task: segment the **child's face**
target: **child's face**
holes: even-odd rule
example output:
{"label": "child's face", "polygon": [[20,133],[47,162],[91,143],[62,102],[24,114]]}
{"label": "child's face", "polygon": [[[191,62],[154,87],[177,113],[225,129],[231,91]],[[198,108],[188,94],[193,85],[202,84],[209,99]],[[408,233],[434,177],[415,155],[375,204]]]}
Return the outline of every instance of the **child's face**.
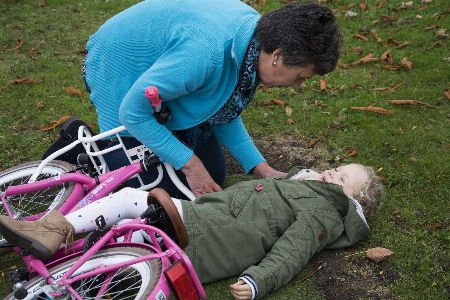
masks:
{"label": "child's face", "polygon": [[331,170],[327,170],[321,173],[318,180],[326,182],[332,183],[343,186],[344,193],[348,196],[353,196],[356,187],[365,182],[369,180],[366,172],[363,166],[358,164],[348,164],[350,165],[341,166]]}

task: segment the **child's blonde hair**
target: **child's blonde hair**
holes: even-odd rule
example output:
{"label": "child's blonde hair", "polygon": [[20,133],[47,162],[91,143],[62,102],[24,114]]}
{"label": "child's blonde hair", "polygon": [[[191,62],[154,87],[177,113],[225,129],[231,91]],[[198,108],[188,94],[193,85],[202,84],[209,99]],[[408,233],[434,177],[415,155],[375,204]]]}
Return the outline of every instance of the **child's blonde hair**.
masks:
{"label": "child's blonde hair", "polygon": [[364,169],[368,177],[368,181],[361,184],[354,189],[354,194],[352,197],[359,202],[363,209],[365,217],[371,217],[381,206],[382,202],[382,196],[383,188],[379,177],[373,169],[372,167],[361,165]]}

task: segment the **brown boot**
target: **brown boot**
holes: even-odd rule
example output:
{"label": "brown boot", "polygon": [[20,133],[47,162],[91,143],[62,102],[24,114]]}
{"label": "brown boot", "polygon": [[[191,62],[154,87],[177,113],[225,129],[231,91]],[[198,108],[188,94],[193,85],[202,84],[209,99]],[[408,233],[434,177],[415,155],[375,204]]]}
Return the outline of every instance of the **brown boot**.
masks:
{"label": "brown boot", "polygon": [[18,221],[8,217],[9,216],[0,216],[0,231],[4,237],[8,242],[25,250],[29,250],[33,256],[43,261],[49,260],[52,256],[60,247],[65,240],[68,245],[68,241],[73,238],[74,228],[65,218],[62,214],[57,211],[53,211],[41,219],[34,221]]}

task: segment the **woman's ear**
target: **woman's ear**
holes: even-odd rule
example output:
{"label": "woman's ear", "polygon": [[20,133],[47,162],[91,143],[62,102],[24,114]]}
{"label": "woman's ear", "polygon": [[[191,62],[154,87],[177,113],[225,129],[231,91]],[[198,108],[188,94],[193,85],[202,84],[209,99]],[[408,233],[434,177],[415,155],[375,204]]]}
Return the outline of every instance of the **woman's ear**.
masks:
{"label": "woman's ear", "polygon": [[281,52],[281,48],[277,48],[277,49],[273,51],[272,56],[272,62],[276,64],[282,57]]}

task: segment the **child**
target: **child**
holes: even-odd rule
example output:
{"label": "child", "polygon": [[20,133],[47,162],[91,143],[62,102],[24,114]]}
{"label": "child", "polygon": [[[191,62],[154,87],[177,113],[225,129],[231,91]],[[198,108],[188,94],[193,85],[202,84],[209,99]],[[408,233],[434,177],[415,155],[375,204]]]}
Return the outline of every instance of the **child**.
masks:
{"label": "child", "polygon": [[[260,299],[269,292],[285,285],[295,276],[314,254],[324,248],[333,249],[353,245],[370,233],[365,217],[374,213],[381,203],[381,184],[372,169],[358,164],[350,164],[320,173],[295,167],[286,177],[269,178],[240,182],[220,192],[201,195],[194,202],[168,198],[171,205],[176,207],[186,227],[190,242],[185,251],[192,262],[200,279],[204,283],[239,275],[239,281],[229,287],[234,299]],[[95,230],[94,219],[102,214],[110,226],[125,218],[137,218],[147,207],[147,192],[126,188],[117,193],[90,204],[64,217],[57,212],[52,213],[40,220],[32,222],[16,221],[0,215],[0,230],[7,240],[14,245],[28,243],[32,254],[36,256],[46,252],[45,258],[50,258],[71,231],[80,232]],[[45,238],[39,239],[41,227],[45,234]],[[289,180],[285,179],[310,179],[306,180]]]}

